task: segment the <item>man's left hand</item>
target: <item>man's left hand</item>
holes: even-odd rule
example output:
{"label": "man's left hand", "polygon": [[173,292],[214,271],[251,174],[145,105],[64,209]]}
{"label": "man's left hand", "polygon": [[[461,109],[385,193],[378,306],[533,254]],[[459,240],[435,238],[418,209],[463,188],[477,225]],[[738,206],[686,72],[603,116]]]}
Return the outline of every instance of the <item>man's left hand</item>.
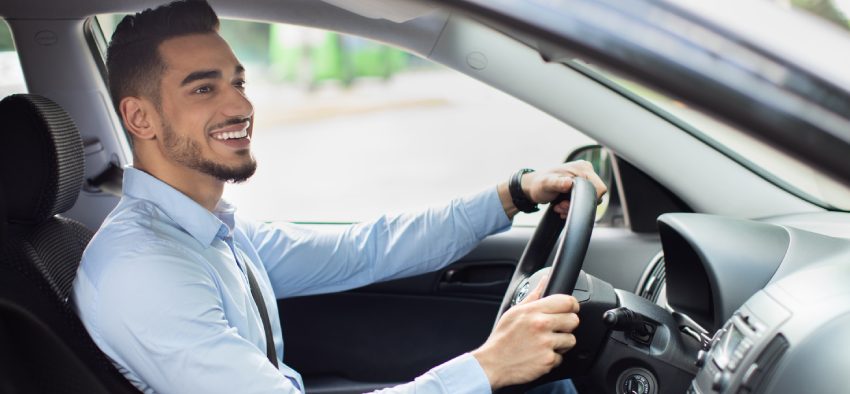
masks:
{"label": "man's left hand", "polygon": [[[587,178],[595,187],[599,199],[607,192],[607,187],[601,179],[594,171],[592,166],[588,161],[580,160],[563,164],[548,170],[531,172],[523,175],[520,183],[525,196],[536,203],[543,204],[553,201],[558,195],[570,192],[575,177]],[[499,194],[507,215],[512,218],[518,211],[512,201],[507,183],[499,184]],[[569,201],[563,201],[554,207],[555,212],[565,219],[569,208]]]}

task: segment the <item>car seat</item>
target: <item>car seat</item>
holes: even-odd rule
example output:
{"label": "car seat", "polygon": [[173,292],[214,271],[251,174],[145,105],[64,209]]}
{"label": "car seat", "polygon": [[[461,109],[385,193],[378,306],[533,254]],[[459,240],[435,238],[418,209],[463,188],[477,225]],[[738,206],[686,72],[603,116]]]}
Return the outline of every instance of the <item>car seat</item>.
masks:
{"label": "car seat", "polygon": [[35,95],[15,94],[0,101],[0,134],[3,142],[0,146],[0,267],[0,387],[0,393],[139,393],[98,349],[71,308],[68,298],[83,251],[92,235],[91,231],[75,220],[58,216],[73,206],[83,183],[84,162],[83,145],[78,130],[67,113],[49,99]]}

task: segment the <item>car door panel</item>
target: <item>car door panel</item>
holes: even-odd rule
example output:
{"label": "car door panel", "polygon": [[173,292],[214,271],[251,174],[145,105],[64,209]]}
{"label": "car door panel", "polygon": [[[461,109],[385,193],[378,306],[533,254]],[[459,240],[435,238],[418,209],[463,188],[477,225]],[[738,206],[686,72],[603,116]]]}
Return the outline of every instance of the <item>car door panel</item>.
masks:
{"label": "car door panel", "polygon": [[[279,305],[285,340],[285,362],[301,372],[310,391],[327,393],[360,392],[410,380],[449,359],[480,346],[491,331],[494,319],[515,266],[533,230],[527,227],[516,227],[507,232],[489,237],[462,259],[437,272],[375,284],[347,292],[279,300]],[[587,272],[632,291],[646,265],[660,247],[657,237],[636,234],[624,229],[600,227],[595,230],[585,263]]]}

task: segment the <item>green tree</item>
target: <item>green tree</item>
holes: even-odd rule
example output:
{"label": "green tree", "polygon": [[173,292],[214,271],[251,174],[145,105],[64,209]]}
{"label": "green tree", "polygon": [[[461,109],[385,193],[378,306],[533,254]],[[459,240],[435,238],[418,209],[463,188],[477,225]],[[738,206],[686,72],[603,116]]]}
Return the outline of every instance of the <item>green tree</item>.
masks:
{"label": "green tree", "polygon": [[4,20],[0,19],[0,51],[14,51],[15,49],[12,35],[10,30],[7,24]]}
{"label": "green tree", "polygon": [[832,0],[791,0],[791,3],[794,7],[805,10],[822,18],[846,30],[850,30],[847,18],[841,10],[837,7],[835,5]]}

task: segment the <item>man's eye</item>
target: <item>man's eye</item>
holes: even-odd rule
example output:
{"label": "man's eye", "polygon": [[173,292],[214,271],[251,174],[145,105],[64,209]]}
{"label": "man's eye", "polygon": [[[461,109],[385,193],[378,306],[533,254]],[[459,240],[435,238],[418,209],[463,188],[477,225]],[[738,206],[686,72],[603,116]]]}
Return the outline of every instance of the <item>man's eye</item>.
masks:
{"label": "man's eye", "polygon": [[237,80],[239,81],[235,81],[233,85],[238,88],[241,89],[245,89],[247,82],[244,80]]}
{"label": "man's eye", "polygon": [[193,92],[194,93],[199,94],[203,94],[208,93],[212,91],[212,88],[209,86],[205,86],[207,85],[196,88]]}

